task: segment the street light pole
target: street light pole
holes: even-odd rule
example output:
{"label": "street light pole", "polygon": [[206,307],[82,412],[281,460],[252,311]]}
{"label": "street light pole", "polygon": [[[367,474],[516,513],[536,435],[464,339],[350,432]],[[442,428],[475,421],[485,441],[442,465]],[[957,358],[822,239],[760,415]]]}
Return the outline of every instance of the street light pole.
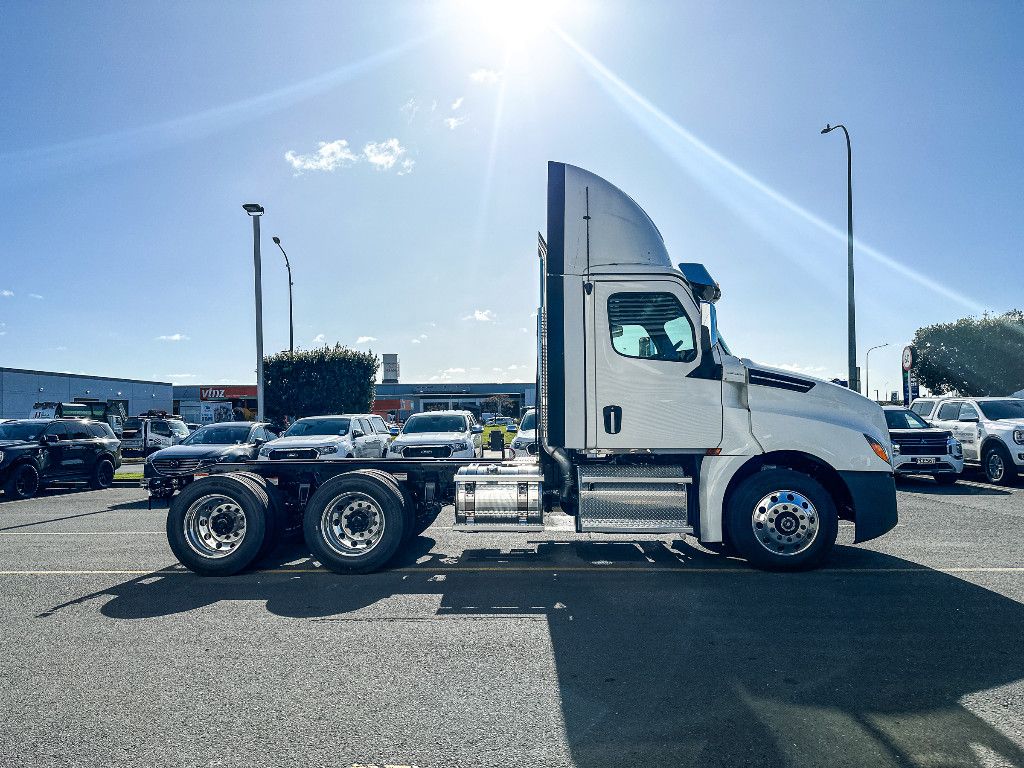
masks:
{"label": "street light pole", "polygon": [[853,235],[852,173],[852,149],[849,133],[845,126],[841,124],[833,126],[828,124],[822,129],[821,134],[826,134],[838,128],[842,129],[846,139],[848,159],[848,375],[850,388],[857,392],[861,391],[857,368],[855,306],[854,274]]}
{"label": "street light pole", "polygon": [[292,292],[293,283],[289,260],[278,236],[273,236],[273,241],[279,248],[284,256],[288,273],[289,293],[289,351],[293,356],[294,350],[293,315]]}
{"label": "street light pole", "polygon": [[[866,353],[865,372],[865,395],[869,396],[870,391],[869,387],[870,363],[870,352],[877,349],[889,346],[889,343],[885,343],[869,348]],[[876,395],[876,400],[878,399]]]}
{"label": "street light pole", "polygon": [[242,207],[252,219],[253,225],[253,243],[255,287],[256,330],[257,364],[257,421],[264,421],[264,375],[263,352],[262,298],[261,258],[260,243],[260,219],[265,211],[261,205],[254,203],[247,203]]}

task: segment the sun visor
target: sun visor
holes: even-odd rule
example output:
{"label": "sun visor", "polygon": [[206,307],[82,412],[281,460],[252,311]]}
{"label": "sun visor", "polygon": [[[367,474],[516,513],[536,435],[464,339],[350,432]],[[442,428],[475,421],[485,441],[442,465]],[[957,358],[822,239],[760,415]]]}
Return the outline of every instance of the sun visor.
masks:
{"label": "sun visor", "polygon": [[701,302],[714,303],[721,297],[721,291],[719,285],[710,275],[705,266],[699,263],[681,263],[677,266],[691,287],[695,301]]}
{"label": "sun visor", "polygon": [[583,275],[596,268],[640,266],[672,267],[661,233],[648,215],[630,196],[597,175],[572,165],[550,162],[549,167],[548,192],[548,221],[549,273]]}

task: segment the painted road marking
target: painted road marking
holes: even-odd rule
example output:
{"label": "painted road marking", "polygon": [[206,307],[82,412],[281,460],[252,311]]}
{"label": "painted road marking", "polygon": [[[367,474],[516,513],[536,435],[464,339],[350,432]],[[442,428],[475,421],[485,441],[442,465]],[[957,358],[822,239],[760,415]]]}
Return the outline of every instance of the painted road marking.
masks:
{"label": "painted road marking", "polygon": [[[727,574],[768,575],[765,571],[752,568],[692,568],[684,567],[586,566],[468,566],[435,568],[429,567],[394,568],[380,574],[395,573],[452,574],[463,573],[525,573],[546,572],[555,574],[562,573],[636,573]],[[804,575],[841,573],[846,574],[868,573],[967,574],[979,573],[1024,574],[1024,567],[965,567],[943,568],[915,567],[895,567],[891,568],[829,568],[808,572]],[[124,575],[173,576],[194,574],[186,569],[164,570],[155,568],[146,570],[111,569],[107,570],[0,570],[0,576],[27,576]],[[252,571],[247,575],[302,574],[339,575],[322,568],[280,568]]]}
{"label": "painted road marking", "polygon": [[166,531],[121,531],[103,532],[81,531],[39,532],[40,531],[22,532],[6,532],[0,531],[0,536],[82,536],[115,535],[121,536],[128,535],[164,535]]}

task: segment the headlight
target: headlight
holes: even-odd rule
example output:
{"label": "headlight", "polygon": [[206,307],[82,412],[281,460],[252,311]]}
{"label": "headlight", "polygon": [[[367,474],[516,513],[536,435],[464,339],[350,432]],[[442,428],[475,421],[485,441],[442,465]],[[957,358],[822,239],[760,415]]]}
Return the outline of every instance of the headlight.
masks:
{"label": "headlight", "polygon": [[269,457],[271,450],[270,445],[265,445],[260,448],[259,453],[259,457]]}
{"label": "headlight", "polygon": [[899,444],[893,441],[892,446],[892,452],[894,455],[898,455],[902,452],[901,451]]}
{"label": "headlight", "polygon": [[458,451],[467,450],[471,448],[472,444],[468,442],[464,441],[458,441],[450,444],[451,449],[454,451]]}
{"label": "headlight", "polygon": [[328,454],[337,453],[338,449],[337,446],[331,445],[326,446],[318,447],[318,454],[321,455]]}
{"label": "headlight", "polygon": [[1013,433],[1013,438],[1016,443],[1020,444],[1024,444],[1024,430],[1016,429]]}
{"label": "headlight", "polygon": [[886,450],[878,441],[866,434],[864,436],[874,453],[881,459],[887,463],[892,464]]}
{"label": "headlight", "polygon": [[963,455],[962,444],[959,440],[951,437],[947,442],[947,449],[949,454],[956,458],[962,458]]}
{"label": "headlight", "polygon": [[388,452],[391,453],[401,454],[404,446],[392,442],[388,447]]}

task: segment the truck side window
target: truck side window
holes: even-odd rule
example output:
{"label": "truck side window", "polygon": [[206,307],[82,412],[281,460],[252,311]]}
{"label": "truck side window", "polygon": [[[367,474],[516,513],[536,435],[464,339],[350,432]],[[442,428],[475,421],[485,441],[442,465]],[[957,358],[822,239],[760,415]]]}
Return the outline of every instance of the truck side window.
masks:
{"label": "truck side window", "polygon": [[612,346],[620,354],[629,357],[681,362],[693,362],[697,356],[695,333],[691,321],[677,298],[672,293],[617,293],[608,298],[608,313]]}
{"label": "truck side window", "polygon": [[970,403],[964,402],[961,407],[959,414],[959,419],[969,418],[978,419],[979,415],[977,411]]}
{"label": "truck side window", "polygon": [[959,417],[959,413],[961,402],[957,401],[955,402],[945,402],[940,407],[936,418],[939,420],[957,420]]}

